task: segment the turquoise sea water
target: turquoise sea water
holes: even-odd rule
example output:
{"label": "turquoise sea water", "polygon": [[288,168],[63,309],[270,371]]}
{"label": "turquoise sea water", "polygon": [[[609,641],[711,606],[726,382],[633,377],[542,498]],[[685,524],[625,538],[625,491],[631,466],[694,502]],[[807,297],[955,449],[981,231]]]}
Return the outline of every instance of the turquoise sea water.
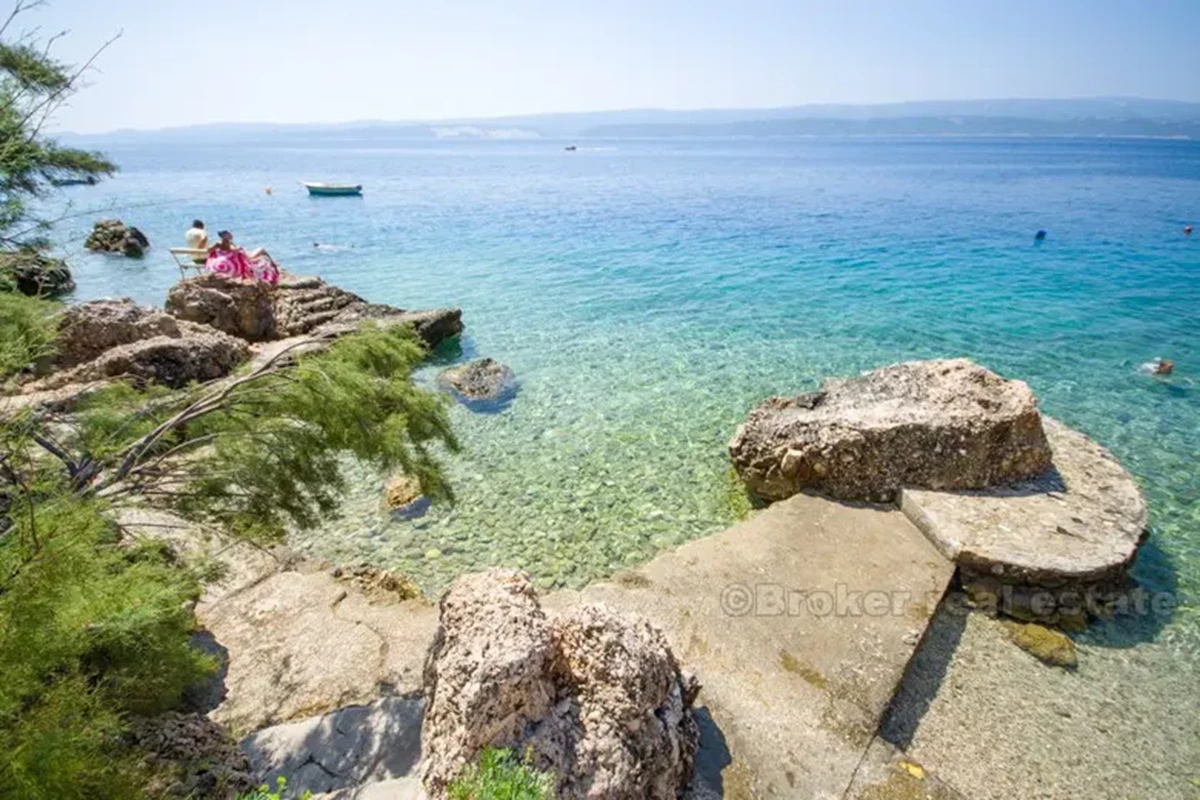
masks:
{"label": "turquoise sea water", "polygon": [[[545,585],[578,585],[730,524],[739,510],[723,447],[746,412],[764,396],[810,390],[824,375],[844,375],[905,359],[964,355],[1031,384],[1047,411],[1105,443],[1143,481],[1151,506],[1153,534],[1136,572],[1151,587],[1179,592],[1194,610],[1200,582],[1200,234],[1185,238],[1182,227],[1200,221],[1200,142],[1090,139],[837,139],[607,142],[564,153],[562,142],[399,142],[342,139],[297,146],[260,142],[108,148],[124,172],[110,183],[66,190],[80,215],[63,226],[82,298],[120,294],[159,304],[178,275],[165,252],[197,216],[248,245],[266,246],[294,273],[316,273],[371,300],[407,307],[462,306],[467,330],[458,357],[491,356],[511,365],[521,382],[517,400],[503,413],[482,416],[457,407],[453,417],[466,448],[449,466],[459,501],[413,521],[390,521],[379,508],[384,477],[358,472],[343,518],[296,540],[300,549],[338,561],[366,559],[407,572],[432,592],[458,573],[490,563],[528,568]],[[146,232],[156,247],[142,263],[83,254],[82,239],[105,205]],[[362,199],[309,199],[297,181],[341,178],[366,184]],[[1176,360],[1176,374],[1166,381],[1138,374],[1135,367],[1157,355]],[[1196,627],[1190,608],[1168,623],[1168,632]]]}

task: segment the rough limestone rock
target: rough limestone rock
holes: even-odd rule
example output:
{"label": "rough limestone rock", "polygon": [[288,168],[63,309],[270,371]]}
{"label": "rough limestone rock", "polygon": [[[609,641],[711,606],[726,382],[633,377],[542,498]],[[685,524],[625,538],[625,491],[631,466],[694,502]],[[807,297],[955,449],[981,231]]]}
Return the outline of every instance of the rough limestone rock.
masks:
{"label": "rough limestone rock", "polygon": [[15,251],[0,253],[0,284],[10,279],[16,286],[17,290],[26,295],[51,297],[73,291],[75,286],[71,273],[65,261],[48,256],[34,249],[26,248]]}
{"label": "rough limestone rock", "polygon": [[234,741],[220,725],[201,714],[169,712],[160,716],[134,720],[132,737],[139,748],[147,753],[147,760],[166,785],[153,787],[160,790],[155,796],[186,798],[230,798],[258,787],[252,777],[250,762]]}
{"label": "rough limestone rock", "polygon": [[147,238],[137,227],[127,226],[119,219],[99,220],[85,242],[85,247],[90,250],[124,255],[128,257],[141,258],[150,244]]}
{"label": "rough limestone rock", "polygon": [[530,751],[536,767],[556,776],[558,798],[654,799],[674,799],[690,778],[699,734],[690,709],[699,686],[683,678],[662,633],[642,618],[620,616],[604,607],[582,606],[551,618],[543,612],[527,576],[515,570],[494,569],[458,579],[442,599],[440,625],[426,663],[425,683],[428,705],[422,737],[423,783],[431,798],[444,798],[447,784],[488,745]]}
{"label": "rough limestone rock", "polygon": [[1048,416],[1042,422],[1052,453],[1053,467],[1032,478],[1005,486],[982,490],[947,492],[905,488],[901,497],[901,509],[947,557],[957,562],[965,588],[977,602],[1005,614],[1047,622],[1078,623],[1105,612],[1106,606],[1126,588],[1129,572],[1146,537],[1147,505],[1138,483],[1107,449]]}
{"label": "rough limestone rock", "polygon": [[431,348],[462,331],[461,310],[409,311],[367,302],[356,295],[312,277],[284,277],[274,286],[260,282],[244,282],[211,273],[183,280],[170,290],[166,304],[167,311],[178,318],[207,325],[251,342],[270,341],[313,333],[349,331],[364,320],[371,320],[386,324],[411,324]]}
{"label": "rough limestone rock", "polygon": [[59,325],[59,335],[54,363],[57,368],[65,369],[93,360],[111,348],[158,336],[177,338],[182,335],[178,322],[160,309],[138,306],[129,298],[96,300],[68,307],[62,316]]}
{"label": "rough limestone rock", "polygon": [[51,376],[38,384],[39,388],[46,389],[113,378],[129,378],[139,385],[153,382],[173,388],[181,388],[189,383],[209,381],[228,375],[235,366],[249,358],[249,348],[246,342],[203,326],[180,322],[179,336],[160,335],[107,349],[96,359]]}
{"label": "rough limestone rock", "polygon": [[444,370],[438,375],[438,384],[451,390],[458,396],[466,401],[498,401],[513,390],[513,372],[509,367],[490,358],[484,358]]}
{"label": "rough limestone rock", "polygon": [[728,446],[740,478],[759,496],[773,502],[808,488],[842,500],[890,500],[903,485],[945,490],[979,488],[1016,481],[1043,473],[1050,464],[1050,454],[1033,394],[1023,381],[1007,380],[965,359],[908,362],[869,372],[855,378],[827,380],[819,391],[797,397],[771,397],[750,413]]}

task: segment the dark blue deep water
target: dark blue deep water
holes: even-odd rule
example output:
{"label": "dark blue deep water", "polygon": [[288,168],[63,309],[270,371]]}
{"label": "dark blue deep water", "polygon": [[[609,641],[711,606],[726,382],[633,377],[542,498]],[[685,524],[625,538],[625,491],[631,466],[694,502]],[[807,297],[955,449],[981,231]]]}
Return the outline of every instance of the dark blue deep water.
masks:
{"label": "dark blue deep water", "polygon": [[[1200,235],[1184,237],[1183,225],[1200,222],[1200,141],[941,138],[601,142],[564,153],[562,141],[508,142],[290,141],[108,148],[124,171],[110,183],[66,190],[80,215],[64,227],[82,298],[120,294],[159,304],[178,275],[166,253],[195,217],[234,231],[240,243],[267,247],[294,273],[314,273],[373,300],[408,307],[455,305],[465,310],[465,355],[486,354],[512,365],[522,383],[516,402],[500,415],[453,414],[467,449],[449,468],[460,502],[410,522],[388,521],[378,507],[383,477],[361,474],[343,517],[297,545],[333,559],[367,558],[406,571],[429,589],[466,570],[489,562],[522,565],[547,585],[576,585],[727,525],[740,512],[723,447],[745,412],[766,395],[812,389],[824,375],[843,375],[905,359],[963,355],[1031,384],[1047,411],[1108,445],[1143,483],[1152,507],[1153,533],[1137,573],[1149,585],[1194,596],[1200,588]],[[156,247],[142,263],[85,255],[81,239],[104,207],[146,231]],[[349,179],[367,186],[362,199],[311,199],[297,183],[303,179]],[[1139,375],[1136,367],[1158,355],[1179,364],[1170,380]],[[1168,627],[1196,627],[1194,603]]]}

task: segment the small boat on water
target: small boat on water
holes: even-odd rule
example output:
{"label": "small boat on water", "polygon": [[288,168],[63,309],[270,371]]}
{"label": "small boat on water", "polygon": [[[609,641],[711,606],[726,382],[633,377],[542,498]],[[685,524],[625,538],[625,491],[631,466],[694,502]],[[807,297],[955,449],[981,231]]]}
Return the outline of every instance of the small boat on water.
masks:
{"label": "small boat on water", "polygon": [[362,194],[362,185],[337,184],[332,184],[320,182],[302,182],[311,196],[358,196]]}

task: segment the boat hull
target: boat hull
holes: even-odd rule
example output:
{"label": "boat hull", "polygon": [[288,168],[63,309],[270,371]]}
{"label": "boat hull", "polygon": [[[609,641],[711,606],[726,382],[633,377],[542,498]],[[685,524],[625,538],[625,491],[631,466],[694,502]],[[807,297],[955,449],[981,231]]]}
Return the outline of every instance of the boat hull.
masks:
{"label": "boat hull", "polygon": [[360,196],[362,193],[362,185],[353,186],[308,184],[306,182],[305,187],[311,196]]}

